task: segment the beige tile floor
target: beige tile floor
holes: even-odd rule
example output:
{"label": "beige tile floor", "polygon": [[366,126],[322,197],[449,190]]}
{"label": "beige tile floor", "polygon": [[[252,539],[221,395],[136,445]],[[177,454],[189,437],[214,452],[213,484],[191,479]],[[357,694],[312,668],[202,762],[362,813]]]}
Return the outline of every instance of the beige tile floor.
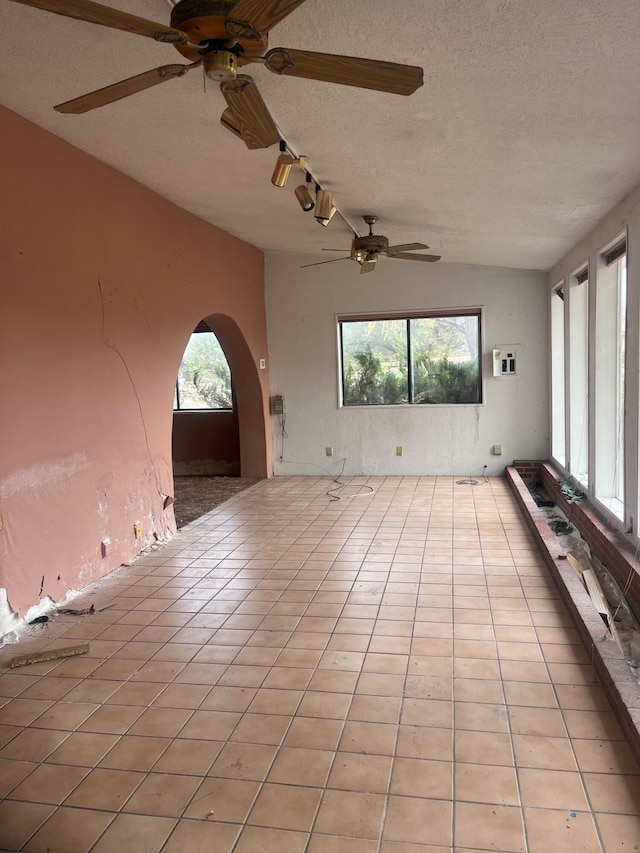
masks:
{"label": "beige tile floor", "polygon": [[16,647],[0,651],[0,849],[44,853],[153,851],[197,853],[467,853],[478,850],[536,853],[629,853],[640,848],[640,775],[582,646],[503,480],[472,486],[444,477],[358,478],[330,501],[331,479],[291,477],[264,481],[191,524],[166,547],[118,571],[97,586],[100,598],[115,596],[115,606],[95,616],[60,616],[41,632],[39,644],[91,641],[89,655],[8,670],[5,663]]}

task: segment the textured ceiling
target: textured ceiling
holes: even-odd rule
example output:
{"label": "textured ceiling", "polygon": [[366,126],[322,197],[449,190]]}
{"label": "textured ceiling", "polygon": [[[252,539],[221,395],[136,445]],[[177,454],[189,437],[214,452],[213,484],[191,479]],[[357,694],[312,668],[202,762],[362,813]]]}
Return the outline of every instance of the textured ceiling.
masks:
{"label": "textured ceiling", "polygon": [[[636,0],[308,0],[270,32],[270,45],[376,58],[424,67],[426,85],[408,97],[273,75],[259,65],[249,67],[275,120],[295,151],[309,155],[312,169],[354,227],[365,230],[359,216],[370,211],[381,216],[377,230],[394,242],[424,241],[446,261],[546,270],[640,180],[640,3]],[[294,173],[286,189],[276,189],[269,183],[278,147],[252,152],[218,123],[225,104],[215,82],[204,83],[199,71],[84,115],[59,115],[52,105],[156,66],[182,60],[171,46],[0,0],[0,103],[143,183],[182,207],[265,250],[317,252],[318,260],[328,259],[321,247],[349,247],[349,229],[335,218],[326,230],[300,210],[293,196]],[[168,0],[108,0],[107,4],[162,23],[170,22]]]}

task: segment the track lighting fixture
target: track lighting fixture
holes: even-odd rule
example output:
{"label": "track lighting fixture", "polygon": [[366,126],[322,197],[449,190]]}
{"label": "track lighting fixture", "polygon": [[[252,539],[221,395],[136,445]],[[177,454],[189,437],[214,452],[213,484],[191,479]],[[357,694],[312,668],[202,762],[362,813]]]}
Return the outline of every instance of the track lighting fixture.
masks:
{"label": "track lighting fixture", "polygon": [[[298,185],[293,192],[303,212],[314,210],[314,218],[324,227],[328,226],[335,214],[347,224],[349,229],[354,230],[334,204],[333,192],[323,189],[307,166],[309,157],[301,155],[296,157],[285,138],[281,136],[279,142],[279,154],[271,180],[273,185],[281,188],[286,186],[291,170],[294,166],[305,172],[305,183]],[[233,115],[223,116],[223,124],[235,132]],[[313,194],[311,184],[315,186],[315,200]]]}
{"label": "track lighting fixture", "polygon": [[286,185],[290,172],[295,160],[291,155],[281,153],[278,158],[271,181],[274,186],[282,188]]}
{"label": "track lighting fixture", "polygon": [[304,212],[308,212],[316,206],[308,187],[312,180],[311,176],[307,171],[306,176],[306,183],[297,187],[294,192],[299,204]]}
{"label": "track lighting fixture", "polygon": [[325,225],[329,222],[335,211],[333,200],[333,192],[329,191],[323,190],[316,186],[316,200],[314,216],[320,223]]}
{"label": "track lighting fixture", "polygon": [[330,216],[326,219],[319,219],[317,220],[323,227],[327,227],[336,212],[336,207],[332,205],[329,215]]}
{"label": "track lighting fixture", "polygon": [[292,167],[295,166],[304,169],[308,158],[302,156],[298,158],[294,157],[287,152],[287,143],[281,139],[280,144],[280,153],[272,176],[271,181],[274,186],[282,188],[286,185]]}

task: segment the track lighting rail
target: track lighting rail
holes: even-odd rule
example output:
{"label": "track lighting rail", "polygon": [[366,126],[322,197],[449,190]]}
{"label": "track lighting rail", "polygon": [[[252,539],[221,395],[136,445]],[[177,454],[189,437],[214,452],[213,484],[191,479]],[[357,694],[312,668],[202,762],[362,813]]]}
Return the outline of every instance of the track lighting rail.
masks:
{"label": "track lighting rail", "polygon": [[[307,185],[311,184],[315,185],[316,197],[320,193],[330,194],[326,201],[328,205],[327,214],[317,220],[326,226],[334,216],[338,217],[356,238],[361,236],[359,232],[341,211],[333,198],[333,194],[325,189],[308,165],[308,158],[303,155],[298,155],[278,127],[280,135],[280,155],[276,164],[272,181],[277,186],[284,186],[290,169],[293,165],[304,170]],[[310,210],[309,205],[305,206],[298,191],[304,188],[298,187],[296,191],[296,196],[303,210]],[[282,181],[282,169],[288,169],[283,182]],[[279,183],[275,180],[279,174]],[[290,158],[290,163],[283,158]]]}

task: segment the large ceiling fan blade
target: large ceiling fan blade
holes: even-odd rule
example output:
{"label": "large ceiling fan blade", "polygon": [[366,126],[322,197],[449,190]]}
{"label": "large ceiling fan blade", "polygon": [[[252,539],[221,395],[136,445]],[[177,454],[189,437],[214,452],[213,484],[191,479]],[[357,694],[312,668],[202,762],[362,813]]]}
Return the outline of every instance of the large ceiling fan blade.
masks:
{"label": "large ceiling fan blade", "polygon": [[411,260],[416,261],[431,262],[435,262],[441,259],[441,256],[433,255],[426,255],[407,253],[395,253],[389,256],[390,258],[395,259]]}
{"label": "large ceiling fan blade", "polygon": [[106,105],[144,90],[170,79],[183,76],[186,72],[200,63],[200,61],[191,65],[175,64],[162,66],[127,79],[55,106],[55,110],[62,113],[81,114]]}
{"label": "large ceiling fan blade", "polygon": [[268,69],[274,73],[365,88],[397,94],[410,95],[423,84],[423,68],[367,59],[282,48],[274,48],[265,54],[264,63]]}
{"label": "large ceiling fan blade", "polygon": [[187,44],[188,40],[187,35],[179,30],[159,24],[137,16],[88,0],[12,0],[14,2],[52,12],[57,14],[155,39],[162,42]]}
{"label": "large ceiling fan blade", "polygon": [[232,113],[231,124],[235,124],[237,135],[241,136],[247,147],[252,150],[262,148],[266,148],[280,141],[280,135],[253,79],[246,75],[238,75],[235,79],[221,84],[221,91]]}
{"label": "large ceiling fan blade", "polygon": [[400,252],[406,252],[430,248],[424,244],[415,242],[417,243],[398,244],[392,246],[388,246],[387,251],[387,255],[392,255],[396,254]]}
{"label": "large ceiling fan blade", "polygon": [[351,260],[350,255],[342,258],[332,259],[322,262],[317,262],[310,264],[303,265],[299,268],[303,268],[332,263],[337,261],[346,260]]}
{"label": "large ceiling fan blade", "polygon": [[263,33],[269,31],[288,15],[304,2],[304,0],[239,0],[228,17],[234,22],[248,23],[259,32]]}

